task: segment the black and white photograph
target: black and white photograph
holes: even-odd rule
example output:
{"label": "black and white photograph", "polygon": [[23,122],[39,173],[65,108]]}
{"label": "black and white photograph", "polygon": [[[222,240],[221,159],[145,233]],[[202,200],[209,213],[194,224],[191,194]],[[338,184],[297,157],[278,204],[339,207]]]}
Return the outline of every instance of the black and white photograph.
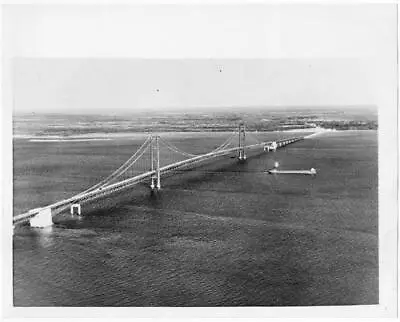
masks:
{"label": "black and white photograph", "polygon": [[397,313],[397,201],[398,9],[395,3],[342,3],[323,5],[319,3],[240,3],[230,4],[61,4],[3,4],[3,167],[3,252],[6,306],[10,317],[46,316],[47,309],[57,309],[50,314],[66,317],[92,312],[96,318],[103,315],[95,308],[146,308],[148,317],[165,308],[178,315],[185,311],[196,317],[213,317],[221,309],[232,310],[231,316],[242,317],[256,312],[260,316],[305,317],[315,313],[326,317],[394,317]]}

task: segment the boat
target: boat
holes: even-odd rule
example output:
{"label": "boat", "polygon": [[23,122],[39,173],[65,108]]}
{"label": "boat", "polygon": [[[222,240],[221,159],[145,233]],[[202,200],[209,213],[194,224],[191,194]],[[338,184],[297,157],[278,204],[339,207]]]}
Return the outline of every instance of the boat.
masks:
{"label": "boat", "polygon": [[271,174],[292,174],[311,175],[316,175],[317,173],[316,169],[314,168],[309,169],[311,170],[278,170],[279,164],[278,162],[275,162],[274,168],[267,170],[266,173]]}

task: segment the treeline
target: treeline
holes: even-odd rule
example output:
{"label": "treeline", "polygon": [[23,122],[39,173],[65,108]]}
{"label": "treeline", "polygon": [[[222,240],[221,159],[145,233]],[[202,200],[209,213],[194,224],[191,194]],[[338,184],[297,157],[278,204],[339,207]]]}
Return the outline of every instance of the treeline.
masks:
{"label": "treeline", "polygon": [[81,134],[100,133],[149,132],[171,132],[232,131],[236,129],[241,121],[245,122],[247,130],[263,132],[266,131],[289,130],[297,129],[298,130],[319,127],[327,129],[346,130],[376,130],[378,127],[377,121],[343,120],[320,120],[307,116],[307,119],[291,118],[285,117],[264,119],[259,116],[245,116],[241,118],[234,115],[220,116],[213,118],[209,116],[200,117],[196,115],[194,119],[185,114],[185,118],[178,117],[164,118],[140,118],[136,119],[119,121],[98,121],[96,118],[96,124],[86,125],[78,124],[72,122],[58,123],[56,127],[51,126],[52,124],[46,124],[41,128],[35,131],[37,135],[60,135],[65,136]]}
{"label": "treeline", "polygon": [[316,122],[313,122],[317,125],[322,128],[328,129],[345,130],[374,130],[378,129],[378,123],[375,121],[320,121]]}

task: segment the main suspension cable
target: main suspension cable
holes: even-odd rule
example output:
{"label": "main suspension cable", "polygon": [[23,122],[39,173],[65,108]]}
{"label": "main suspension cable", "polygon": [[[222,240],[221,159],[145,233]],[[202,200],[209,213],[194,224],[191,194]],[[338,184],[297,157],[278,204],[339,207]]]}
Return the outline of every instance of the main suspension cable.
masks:
{"label": "main suspension cable", "polygon": [[228,146],[228,145],[232,143],[231,141],[233,137],[238,133],[236,131],[234,132],[218,147],[210,152],[210,153],[215,152],[216,152],[223,149]]}
{"label": "main suspension cable", "polygon": [[[122,174],[136,162],[143,154],[152,138],[151,136],[148,136],[144,143],[141,146],[129,159],[110,175],[98,183],[77,195],[81,195],[88,192],[89,192],[103,186],[108,182]],[[144,150],[143,152],[141,151]]]}
{"label": "main suspension cable", "polygon": [[192,157],[198,156],[197,155],[188,153],[181,150],[180,149],[169,142],[165,140],[160,137],[160,141],[166,145],[169,149],[177,153],[179,153],[185,156]]}

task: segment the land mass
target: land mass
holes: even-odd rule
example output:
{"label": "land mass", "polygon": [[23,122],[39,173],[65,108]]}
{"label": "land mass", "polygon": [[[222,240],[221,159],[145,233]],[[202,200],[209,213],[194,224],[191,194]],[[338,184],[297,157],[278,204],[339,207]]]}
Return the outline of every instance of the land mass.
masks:
{"label": "land mass", "polygon": [[376,109],[346,108],[318,109],[303,108],[289,109],[260,109],[255,108],[206,110],[186,111],[152,111],[132,113],[85,114],[35,113],[15,114],[13,120],[14,135],[25,134],[41,136],[56,135],[66,136],[84,134],[101,133],[152,132],[172,132],[177,131],[181,132],[206,131],[233,131],[241,121],[245,122],[247,129],[251,131],[275,131],[320,128],[342,130],[376,130],[378,126]]}

